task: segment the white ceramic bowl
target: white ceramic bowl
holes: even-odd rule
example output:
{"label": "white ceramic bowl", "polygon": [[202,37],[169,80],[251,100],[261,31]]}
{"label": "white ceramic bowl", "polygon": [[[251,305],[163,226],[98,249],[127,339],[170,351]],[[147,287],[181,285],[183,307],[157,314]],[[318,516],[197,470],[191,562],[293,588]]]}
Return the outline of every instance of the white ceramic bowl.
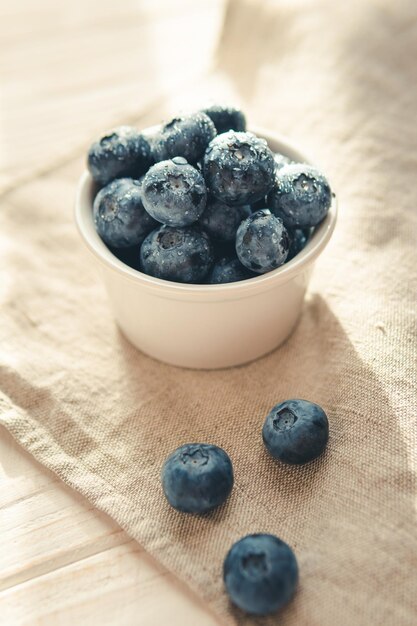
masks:
{"label": "white ceramic bowl", "polygon": [[[215,285],[182,284],[166,281],[146,275],[129,267],[115,257],[101,240],[95,230],[92,212],[94,186],[89,173],[85,172],[80,179],[76,196],[75,217],[79,232],[101,272],[116,321],[124,335],[140,350],[157,359],[177,366],[208,369],[236,366],[255,359],[271,351],[282,343],[291,333],[301,313],[303,300],[314,262],[329,241],[335,225],[337,210],[335,198],[326,218],[317,228],[304,249],[292,260],[278,269],[258,277],[234,283]],[[282,153],[297,161],[310,162],[305,155],[284,138],[256,128],[255,133],[265,138],[273,151]]]}

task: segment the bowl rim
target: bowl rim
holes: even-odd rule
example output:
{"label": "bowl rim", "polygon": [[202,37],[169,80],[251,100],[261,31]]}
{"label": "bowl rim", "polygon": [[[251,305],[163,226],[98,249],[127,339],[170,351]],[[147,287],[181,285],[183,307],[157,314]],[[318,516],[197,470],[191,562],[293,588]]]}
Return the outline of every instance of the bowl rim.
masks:
{"label": "bowl rim", "polygon": [[[265,291],[294,278],[312,264],[327,245],[334,230],[337,218],[337,198],[333,193],[331,206],[325,218],[315,229],[306,246],[290,261],[276,269],[261,275],[236,282],[220,284],[198,284],[178,283],[150,276],[132,268],[121,261],[109,250],[96,231],[94,225],[91,199],[94,189],[94,183],[88,171],[84,170],[78,182],[76,194],[74,216],[78,231],[89,251],[105,266],[125,279],[132,281],[152,291],[156,290],[165,296],[199,296],[240,297],[259,290]],[[259,127],[252,127],[248,130],[267,140],[273,152],[279,152],[295,160],[313,165],[313,161],[295,144],[285,136]]]}

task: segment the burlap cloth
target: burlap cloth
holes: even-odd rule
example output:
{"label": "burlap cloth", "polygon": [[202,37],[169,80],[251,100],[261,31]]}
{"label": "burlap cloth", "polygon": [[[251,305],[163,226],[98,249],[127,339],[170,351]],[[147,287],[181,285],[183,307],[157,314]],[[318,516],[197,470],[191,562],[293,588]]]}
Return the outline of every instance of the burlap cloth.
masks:
{"label": "burlap cloth", "polygon": [[[1,217],[3,290],[1,321],[1,421],[29,452],[112,517],[155,556],[205,597],[228,624],[248,620],[230,607],[222,588],[221,569],[225,553],[236,539],[254,530],[276,533],[294,547],[300,563],[301,581],[297,598],[272,622],[293,626],[417,624],[416,443],[413,433],[416,423],[415,317],[416,285],[417,5],[413,2],[230,2],[216,62],[255,122],[290,135],[315,155],[339,194],[340,218],[333,240],[317,264],[302,318],[287,344],[265,358],[242,368],[211,372],[176,369],[151,360],[131,347],[117,330],[108,308],[105,292],[76,233],[71,214],[75,183],[82,167],[82,158],[7,195]],[[207,517],[182,516],[166,504],[159,481],[162,460],[173,448],[187,441],[210,441],[226,448],[234,462],[236,485],[226,505]],[[330,418],[330,443],[324,457],[304,467],[283,467],[264,452],[260,434],[264,416],[275,402],[292,397],[308,398],[324,406]]]}

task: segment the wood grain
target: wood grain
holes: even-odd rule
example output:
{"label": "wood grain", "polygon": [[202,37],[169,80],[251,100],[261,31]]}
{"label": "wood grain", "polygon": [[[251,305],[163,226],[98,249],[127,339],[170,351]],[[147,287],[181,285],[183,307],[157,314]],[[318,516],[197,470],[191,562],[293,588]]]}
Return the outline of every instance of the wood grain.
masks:
{"label": "wood grain", "polygon": [[[225,0],[140,0],[126,0],[121,3],[105,0],[74,1],[67,5],[49,0],[23,0],[15,3],[0,3],[0,194],[13,190],[24,193],[24,182],[35,179],[84,153],[88,143],[106,128],[123,123],[152,123],[181,92],[183,85],[189,85],[209,69],[222,19]],[[193,594],[155,561],[115,523],[66,486],[21,450],[4,429],[0,429],[0,530],[2,541],[0,556],[0,622],[3,626],[84,624],[88,625],[147,626],[166,624],[213,626],[219,622]],[[63,181],[51,181],[59,194]],[[38,198],[32,201],[43,201],[41,184]]]}
{"label": "wood grain", "polygon": [[180,91],[182,87],[206,71],[210,65],[223,15],[224,0],[156,0],[127,0],[120,2],[89,0],[85,2],[78,0],[66,6],[49,0],[24,0],[14,3],[0,3],[0,78],[1,88],[0,111],[0,193],[28,178],[46,171],[57,162],[82,152],[86,144],[108,127],[135,120],[153,109],[168,94]]}
{"label": "wood grain", "polygon": [[92,625],[155,626],[167,623],[183,625],[200,623],[204,626],[213,626],[220,623],[193,594],[152,558],[114,522],[62,483],[50,472],[37,463],[17,445],[7,431],[0,428],[0,529],[2,540],[0,555],[0,624],[7,626],[52,625],[68,626],[75,623]]}

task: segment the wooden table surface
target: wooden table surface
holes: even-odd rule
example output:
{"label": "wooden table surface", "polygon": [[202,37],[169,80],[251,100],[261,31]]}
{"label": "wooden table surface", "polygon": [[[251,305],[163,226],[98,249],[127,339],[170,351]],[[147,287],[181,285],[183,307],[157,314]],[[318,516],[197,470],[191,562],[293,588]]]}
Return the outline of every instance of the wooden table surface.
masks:
{"label": "wooden table surface", "polygon": [[0,623],[4,626],[30,625],[63,626],[77,624],[112,626],[159,626],[166,624],[213,626],[219,623],[198,598],[153,559],[113,521],[68,487],[24,452],[5,430],[0,429],[0,522],[2,545],[0,556]]}
{"label": "wooden table surface", "polygon": [[[88,0],[65,4],[50,0],[24,0],[14,3],[0,2],[0,202],[40,177],[53,178],[54,169],[81,156],[92,138],[106,128],[119,123],[138,123],[153,118],[160,103],[175,100],[181,86],[188,84],[208,70],[222,23],[225,3],[221,0],[138,1]],[[95,509],[83,498],[63,484],[19,447],[5,430],[0,429],[0,528],[2,543],[0,554],[0,622],[3,626],[89,624],[127,626],[172,624],[209,626],[220,623],[191,592],[157,563],[113,521]]]}

